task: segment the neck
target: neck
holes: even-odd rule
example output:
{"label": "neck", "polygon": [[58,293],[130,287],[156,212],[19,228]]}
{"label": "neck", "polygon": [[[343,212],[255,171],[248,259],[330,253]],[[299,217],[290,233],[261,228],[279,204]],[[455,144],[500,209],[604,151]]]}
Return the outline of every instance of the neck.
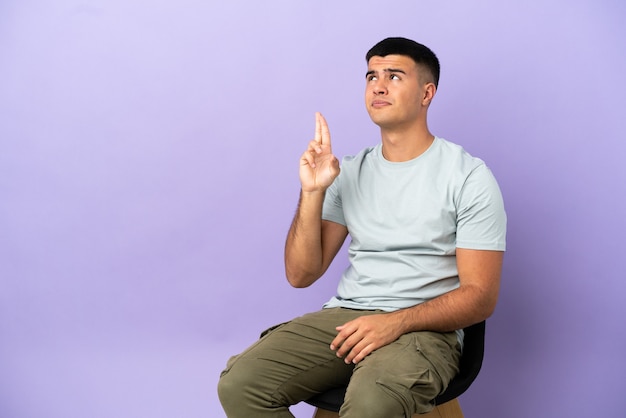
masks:
{"label": "neck", "polygon": [[385,159],[392,162],[403,162],[416,158],[427,150],[433,142],[435,137],[429,131],[426,127],[418,131],[414,130],[407,132],[394,132],[381,129],[382,145],[382,151]]}

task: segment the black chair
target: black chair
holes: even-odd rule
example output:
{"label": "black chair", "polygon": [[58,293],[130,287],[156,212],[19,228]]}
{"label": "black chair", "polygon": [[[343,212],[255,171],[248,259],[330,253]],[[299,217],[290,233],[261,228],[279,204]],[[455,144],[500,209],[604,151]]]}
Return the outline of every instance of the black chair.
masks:
{"label": "black chair", "polygon": [[[485,325],[485,320],[464,329],[464,347],[462,356],[460,362],[460,369],[458,374],[450,383],[447,389],[435,399],[435,405],[441,405],[455,399],[466,391],[475,379],[479,372],[482,366],[484,351]],[[340,387],[317,395],[305,401],[307,403],[318,408],[320,410],[338,412],[342,404],[345,395],[346,387]]]}

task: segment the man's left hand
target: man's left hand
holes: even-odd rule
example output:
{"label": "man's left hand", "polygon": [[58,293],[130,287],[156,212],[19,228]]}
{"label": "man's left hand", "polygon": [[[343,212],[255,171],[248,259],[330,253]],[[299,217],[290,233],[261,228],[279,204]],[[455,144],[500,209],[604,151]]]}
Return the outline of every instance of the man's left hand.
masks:
{"label": "man's left hand", "polygon": [[394,341],[400,337],[403,333],[400,326],[394,319],[392,314],[376,314],[363,316],[348,322],[343,325],[337,327],[338,334],[332,342],[330,348],[336,352],[338,357],[343,358],[347,364],[352,363],[356,364],[362,360],[373,351]]}

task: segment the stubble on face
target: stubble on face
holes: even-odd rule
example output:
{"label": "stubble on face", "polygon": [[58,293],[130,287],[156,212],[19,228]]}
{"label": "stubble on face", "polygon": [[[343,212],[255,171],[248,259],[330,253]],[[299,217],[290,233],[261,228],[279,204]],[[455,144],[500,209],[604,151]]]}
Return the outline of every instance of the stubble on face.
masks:
{"label": "stubble on face", "polygon": [[372,121],[383,129],[390,129],[415,122],[422,110],[421,104],[424,92],[424,84],[422,80],[426,78],[422,69],[409,57],[401,55],[389,55],[384,57],[376,56],[372,57],[368,63],[368,71],[366,75],[366,90],[365,95],[366,107]]}

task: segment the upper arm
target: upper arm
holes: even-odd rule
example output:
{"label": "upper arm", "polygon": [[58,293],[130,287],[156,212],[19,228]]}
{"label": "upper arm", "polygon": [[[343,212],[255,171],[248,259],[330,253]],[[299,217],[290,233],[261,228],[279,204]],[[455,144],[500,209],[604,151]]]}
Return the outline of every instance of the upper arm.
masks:
{"label": "upper arm", "polygon": [[499,292],[501,272],[503,261],[504,251],[480,250],[457,248],[456,253],[457,266],[460,284],[461,287],[472,288],[478,296],[477,303],[481,305],[480,307],[486,310],[488,316],[492,313],[495,308]]}
{"label": "upper arm", "polygon": [[499,292],[501,272],[506,241],[506,214],[501,193],[494,177],[490,170],[484,165],[480,165],[470,175],[463,186],[463,190],[457,203],[459,210],[457,221],[456,242],[456,259],[460,285],[471,292],[476,309],[480,310],[488,317],[495,308]]}
{"label": "upper arm", "polygon": [[341,248],[348,234],[347,227],[338,223],[322,219],[321,226],[322,235],[321,233],[322,255],[322,274],[326,271]]}

